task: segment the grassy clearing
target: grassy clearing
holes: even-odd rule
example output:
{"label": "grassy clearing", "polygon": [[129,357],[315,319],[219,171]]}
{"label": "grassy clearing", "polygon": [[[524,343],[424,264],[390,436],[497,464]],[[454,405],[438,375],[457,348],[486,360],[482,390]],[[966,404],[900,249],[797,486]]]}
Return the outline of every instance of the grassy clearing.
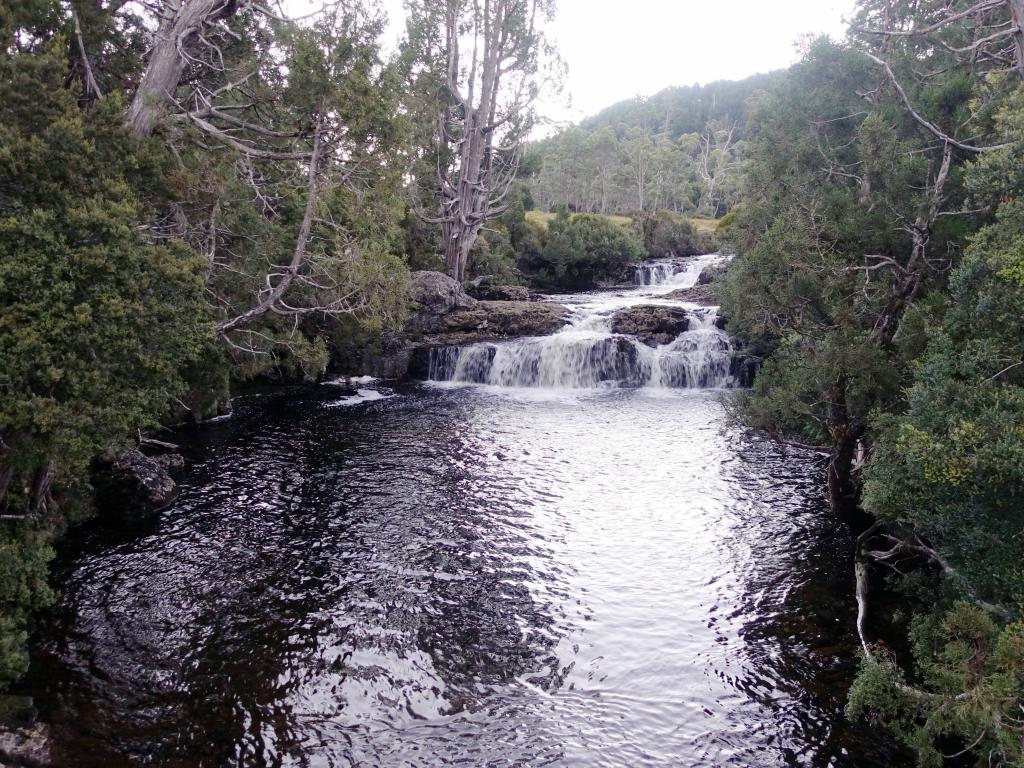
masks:
{"label": "grassy clearing", "polygon": [[696,232],[712,234],[716,231],[719,220],[710,218],[689,218]]}
{"label": "grassy clearing", "polygon": [[[525,213],[527,221],[540,223],[546,226],[551,220],[555,218],[556,214],[537,210],[532,210]],[[619,225],[627,225],[631,223],[631,219],[625,216],[611,215],[604,215],[604,217]]]}
{"label": "grassy clearing", "polygon": [[[710,218],[689,218],[696,232],[700,233],[711,234],[715,233],[719,220]],[[525,213],[527,221],[539,223],[546,226],[557,214],[548,212],[536,210],[530,210]],[[631,223],[631,219],[627,216],[613,215],[604,215],[604,217],[619,225],[627,225]]]}

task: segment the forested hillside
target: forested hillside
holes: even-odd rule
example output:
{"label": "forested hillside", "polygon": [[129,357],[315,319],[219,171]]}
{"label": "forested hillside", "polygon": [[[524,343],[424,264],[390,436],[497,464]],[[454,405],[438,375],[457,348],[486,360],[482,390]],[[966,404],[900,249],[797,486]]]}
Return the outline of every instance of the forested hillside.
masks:
{"label": "forested hillside", "polygon": [[623,101],[531,147],[527,169],[533,173],[529,186],[536,201],[546,211],[563,204],[575,211],[601,213],[655,212],[660,210],[714,217],[724,215],[739,200],[746,131],[751,107],[758,94],[780,79],[780,72],[754,76],[741,81],[668,88],[649,97]]}
{"label": "forested hillside", "polygon": [[718,81],[700,85],[669,87],[649,96],[621,101],[603,109],[595,115],[581,121],[580,126],[589,132],[611,127],[617,134],[622,134],[633,128],[640,128],[650,133],[677,139],[686,134],[700,134],[712,123],[737,124],[742,130],[746,126],[750,110],[750,97],[767,89],[782,78],[783,72],[759,74],[737,81]]}

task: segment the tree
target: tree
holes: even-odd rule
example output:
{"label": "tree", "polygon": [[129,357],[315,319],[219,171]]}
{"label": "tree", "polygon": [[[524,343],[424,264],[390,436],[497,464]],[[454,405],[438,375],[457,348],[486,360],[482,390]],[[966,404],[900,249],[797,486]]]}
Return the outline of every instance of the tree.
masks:
{"label": "tree", "polygon": [[[857,624],[865,659],[850,696],[848,713],[886,724],[918,752],[920,764],[1019,765],[1023,759],[1024,643],[1020,620],[1024,591],[1021,569],[1022,417],[1021,253],[1024,249],[1019,170],[1023,154],[1016,4],[1002,1],[967,3],[862,1],[849,48],[819,41],[754,112],[747,199],[730,229],[739,252],[724,285],[724,309],[734,329],[769,348],[769,355],[740,411],[750,422],[829,449],[827,481],[833,506],[847,510],[859,500],[875,521],[860,533],[856,555]],[[884,569],[903,588],[914,616],[908,627],[913,666],[885,649],[871,634],[870,587],[872,572]]]}
{"label": "tree", "polygon": [[737,175],[739,163],[736,150],[736,141],[737,123],[723,128],[711,126],[700,136],[697,163],[697,168],[703,183],[698,210],[716,219],[723,211],[721,187],[725,186],[731,177]]}
{"label": "tree", "polygon": [[[833,505],[843,507],[851,499],[850,467],[870,409],[883,405],[898,393],[898,370],[888,361],[883,340],[872,332],[877,316],[890,299],[893,285],[889,280],[867,281],[875,272],[861,270],[865,253],[898,254],[908,247],[905,240],[894,236],[888,215],[893,206],[911,210],[918,205],[906,182],[925,188],[931,168],[918,150],[914,135],[900,136],[880,114],[872,120],[857,93],[870,83],[871,72],[859,55],[821,41],[760,106],[754,120],[747,200],[740,216],[739,254],[730,269],[723,296],[723,309],[738,332],[775,348],[773,359],[764,367],[744,405],[751,421],[779,433],[799,434],[801,440],[831,446],[832,456],[827,476]],[[866,159],[879,157],[871,177],[879,180],[865,198],[862,181]],[[888,143],[884,154],[866,144],[869,136]]]}
{"label": "tree", "polygon": [[129,446],[137,430],[156,426],[169,400],[186,389],[180,372],[198,356],[211,334],[209,311],[203,297],[203,260],[183,244],[154,242],[149,227],[151,213],[138,189],[158,187],[168,169],[164,152],[152,144],[135,145],[123,128],[123,108],[117,100],[100,100],[83,113],[73,92],[63,86],[68,66],[58,37],[38,39],[18,52],[7,48],[0,58],[0,148],[0,413],[0,686],[25,669],[24,638],[29,613],[53,599],[44,576],[52,533],[88,509],[89,464],[96,455]]}
{"label": "tree", "polygon": [[0,265],[0,624],[0,686],[24,670],[24,640],[29,614],[53,598],[44,578],[52,539],[91,512],[90,464],[99,455],[120,453],[165,421],[195,405],[189,394],[227,382],[229,368],[238,378],[276,367],[316,377],[328,362],[326,344],[342,315],[378,333],[400,322],[407,303],[407,269],[401,261],[402,162],[407,123],[398,113],[399,70],[380,56],[381,19],[361,3],[338,3],[310,25],[271,21],[266,14],[231,14],[213,25],[205,15],[199,35],[221,34],[212,58],[196,63],[191,38],[181,38],[186,73],[156,110],[143,100],[153,131],[134,131],[127,117],[142,70],[143,20],[115,5],[103,10],[45,2],[0,7]]}
{"label": "tree", "polygon": [[630,132],[624,145],[626,156],[628,160],[626,171],[633,186],[634,192],[635,210],[645,212],[648,200],[648,190],[654,157],[654,143],[649,135],[640,128],[634,128]]}
{"label": "tree", "polygon": [[[225,121],[213,127],[227,132],[242,148],[228,145],[226,155],[235,162],[225,170],[232,185],[242,181],[239,192],[251,195],[249,205],[232,205],[248,214],[241,226],[213,220],[199,232],[217,274],[210,287],[217,292],[219,307],[218,333],[237,350],[265,354],[276,346],[301,360],[304,343],[297,331],[303,322],[349,316],[395,326],[402,317],[405,290],[404,269],[390,254],[399,248],[400,164],[396,155],[406,133],[398,116],[397,71],[380,61],[378,39],[383,25],[380,17],[356,4],[338,3],[308,28],[288,27],[279,30],[275,40],[288,75],[284,83],[274,83],[272,71],[259,78],[273,86],[261,106],[264,123],[297,126],[293,131],[267,130],[253,116],[247,127]],[[207,118],[214,123],[246,112],[251,107],[243,100],[236,109],[213,109]],[[257,252],[234,232],[265,231]],[[253,156],[246,148],[259,148]]]}
{"label": "tree", "polygon": [[[941,325],[933,332],[909,390],[905,411],[877,418],[878,443],[865,477],[864,506],[879,522],[860,537],[861,575],[872,562],[895,568],[912,556],[934,565],[941,578],[933,603],[913,621],[910,631],[916,669],[915,687],[891,657],[873,647],[865,620],[859,626],[865,647],[865,663],[851,696],[850,714],[882,720],[919,751],[925,764],[940,764],[943,752],[973,753],[978,765],[1020,765],[1024,759],[1024,625],[1020,620],[1024,597],[1020,535],[1024,522],[1018,499],[1024,494],[1024,259],[1024,217],[1016,171],[1024,154],[1024,94],[1019,92],[996,115],[1006,147],[988,154],[967,172],[978,200],[993,196],[1002,200],[996,220],[975,234],[963,262],[951,276],[949,304]],[[867,586],[859,587],[862,617],[867,615]],[[948,742],[964,745],[956,750],[942,749]]]}
{"label": "tree", "polygon": [[[1013,72],[1019,78],[1024,78],[1024,0],[981,0],[975,3],[953,3],[935,2],[916,4],[886,0],[870,0],[862,3],[851,31],[875,49],[873,60],[887,70],[887,75],[899,87],[899,80],[886,61],[886,54],[901,49],[922,52],[933,46],[943,53],[957,58],[964,66],[977,73]],[[901,99],[917,121],[941,137],[941,130],[916,111],[909,95],[901,92]]]}
{"label": "tree", "polygon": [[437,134],[435,138],[436,180],[441,214],[425,218],[440,225],[444,242],[446,271],[454,278],[463,280],[470,251],[484,223],[500,216],[507,208],[506,200],[521,160],[524,139],[536,123],[535,103],[542,88],[550,82],[552,53],[539,27],[553,12],[553,0],[420,0],[410,4],[412,42],[442,75],[435,79],[422,77],[417,82],[437,85],[437,91],[425,95],[436,107]]}
{"label": "tree", "polygon": [[127,113],[127,120],[133,134],[139,137],[149,136],[166,113],[168,107],[174,103],[178,89],[187,68],[209,66],[223,66],[223,55],[217,39],[224,37],[221,23],[235,14],[241,5],[235,0],[165,0],[158,13],[159,23],[154,36],[148,62]]}

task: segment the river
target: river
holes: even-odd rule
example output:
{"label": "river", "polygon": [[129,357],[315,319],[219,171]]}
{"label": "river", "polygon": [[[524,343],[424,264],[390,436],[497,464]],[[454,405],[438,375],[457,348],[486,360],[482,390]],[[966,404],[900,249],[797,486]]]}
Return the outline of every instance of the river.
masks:
{"label": "river", "polygon": [[[897,759],[879,733],[848,723],[841,710],[856,665],[850,533],[827,511],[819,456],[767,441],[728,424],[723,403],[730,380],[712,310],[698,310],[687,340],[630,355],[629,387],[608,383],[623,372],[603,359],[608,314],[621,306],[662,301],[671,285],[691,285],[702,262],[695,261],[634,289],[562,298],[573,308],[573,325],[557,336],[438,355],[438,383],[294,388],[236,398],[234,416],[178,434],[191,458],[177,501],[149,526],[124,532],[89,526],[61,548],[57,578],[64,597],[34,637],[32,669],[23,685],[50,724],[59,766],[258,766],[885,766]],[[710,370],[713,387],[674,385],[673,370],[697,386],[696,362]]]}

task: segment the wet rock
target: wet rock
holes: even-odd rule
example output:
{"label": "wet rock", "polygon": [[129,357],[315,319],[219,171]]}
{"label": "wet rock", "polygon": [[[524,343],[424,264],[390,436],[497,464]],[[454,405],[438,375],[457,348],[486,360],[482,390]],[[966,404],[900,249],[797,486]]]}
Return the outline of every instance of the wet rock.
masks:
{"label": "wet rock", "polygon": [[52,765],[48,727],[40,722],[35,724],[19,727],[5,727],[0,724],[0,766],[6,766],[24,768],[39,768]]}
{"label": "wet rock", "polygon": [[417,349],[410,367],[410,375],[415,378],[425,380],[448,381],[453,379],[460,359],[470,348],[473,354],[471,363],[464,366],[462,381],[474,383],[486,383],[497,351],[496,346],[489,344],[482,344],[471,348],[445,345],[424,345]]}
{"label": "wet rock", "polygon": [[472,308],[455,311],[444,318],[443,338],[430,339],[433,343],[462,344],[477,341],[548,335],[565,326],[568,311],[564,306],[546,302],[512,301],[479,301]]}
{"label": "wet rock", "polygon": [[709,285],[721,279],[725,274],[728,268],[728,263],[718,263],[706,266],[701,272],[697,279],[697,285]]}
{"label": "wet rock", "polygon": [[431,367],[432,356],[435,350],[444,349],[444,345],[420,344],[414,347],[411,353],[409,364],[407,370],[407,376],[412,379],[425,381],[431,379]]}
{"label": "wet rock", "polygon": [[638,386],[642,384],[645,377],[640,361],[640,352],[636,345],[627,337],[610,337],[601,341],[590,350],[590,362],[595,371],[595,378],[599,381],[617,381],[628,386]]}
{"label": "wet rock", "polygon": [[406,334],[392,332],[376,338],[354,335],[335,341],[329,370],[330,376],[369,376],[385,379],[400,379],[406,376],[412,354],[416,347]]}
{"label": "wet rock", "polygon": [[670,306],[648,305],[640,305],[620,310],[613,315],[610,328],[614,333],[633,336],[646,345],[654,347],[671,343],[680,335],[688,330],[690,325],[690,313],[683,308]]}
{"label": "wet rock", "polygon": [[479,300],[490,301],[528,301],[530,297],[528,289],[524,286],[512,285],[502,285],[494,284],[487,278],[481,278],[470,283],[466,290],[470,296]]}
{"label": "wet rock", "polygon": [[444,330],[443,317],[456,310],[473,308],[477,301],[465,293],[461,284],[443,273],[428,271],[411,272],[412,296],[417,305],[417,311],[409,322],[409,330],[422,333],[436,333]]}
{"label": "wet rock", "polygon": [[150,458],[159,464],[170,474],[177,472],[183,469],[185,465],[185,461],[182,455],[175,453],[169,453]]}
{"label": "wet rock", "polygon": [[174,454],[151,457],[144,454],[139,449],[131,449],[110,460],[100,460],[94,467],[93,482],[96,492],[96,502],[97,510],[101,516],[115,522],[132,523],[149,519],[174,500],[177,492],[177,486],[170,473],[176,469],[180,469],[184,462],[181,456]]}
{"label": "wet rock", "polygon": [[409,377],[426,378],[425,367],[430,348],[468,344],[476,342],[546,335],[564,327],[569,310],[553,303],[513,300],[511,296],[523,296],[527,289],[516,286],[498,286],[503,291],[508,288],[505,299],[479,301],[466,294],[461,285],[442,273],[422,271],[412,273],[413,288],[412,294],[417,304],[417,311],[408,321],[403,332],[386,335],[381,339],[366,339],[354,333],[341,334],[332,347],[331,375],[370,375],[381,378],[398,379]]}
{"label": "wet rock", "polygon": [[740,350],[734,352],[730,361],[730,374],[734,379],[737,386],[745,388],[752,387],[761,362],[761,358]]}
{"label": "wet rock", "polygon": [[664,298],[677,301],[681,301],[694,304],[701,306],[717,306],[719,303],[715,290],[711,285],[705,284],[686,288],[678,289],[664,295]]}

